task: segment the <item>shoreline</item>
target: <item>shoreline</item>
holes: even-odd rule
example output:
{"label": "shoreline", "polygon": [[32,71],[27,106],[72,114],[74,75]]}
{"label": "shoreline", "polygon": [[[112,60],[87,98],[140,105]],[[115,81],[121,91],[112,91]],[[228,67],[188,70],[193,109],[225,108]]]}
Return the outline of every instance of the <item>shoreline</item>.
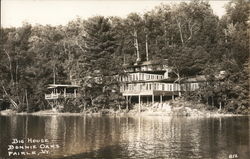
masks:
{"label": "shoreline", "polygon": [[47,110],[29,113],[25,112],[22,112],[18,113],[14,111],[8,109],[6,110],[0,111],[0,116],[13,116],[20,115],[45,116],[90,116],[97,117],[95,116],[105,117],[103,116],[118,117],[126,117],[124,116],[133,117],[135,116],[144,117],[186,117],[190,118],[194,117],[198,118],[207,117],[231,117],[246,116],[250,116],[250,115],[237,114],[227,113],[221,113],[218,111],[214,111],[198,112],[198,113],[197,112],[197,110],[190,110],[193,111],[192,114],[178,114],[179,112],[176,113],[172,111],[171,112],[153,111],[148,111],[140,112],[142,113],[132,111],[126,112],[120,112],[118,111],[110,113],[103,114],[102,112],[92,113],[81,112],[79,113],[62,112],[58,112],[51,110]]}
{"label": "shoreline", "polygon": [[[174,117],[221,117],[244,116],[250,116],[250,114],[235,114],[227,112],[226,112],[215,107],[210,107],[204,104],[192,101],[188,101],[181,99],[176,99],[178,100],[170,101],[166,101],[162,103],[156,102],[152,104],[152,103],[146,104],[148,103],[137,104],[133,104],[131,109],[128,111],[124,109],[119,110],[115,110],[111,108],[109,109],[101,109],[97,112],[93,112],[92,113],[90,109],[88,109],[83,112],[77,112],[73,113],[69,112],[59,112],[55,110],[42,110],[35,112],[17,112],[13,110],[9,109],[1,111],[0,110],[0,115],[4,116],[19,115],[23,115],[46,116],[133,116],[151,116]],[[139,112],[140,109],[140,114]]]}

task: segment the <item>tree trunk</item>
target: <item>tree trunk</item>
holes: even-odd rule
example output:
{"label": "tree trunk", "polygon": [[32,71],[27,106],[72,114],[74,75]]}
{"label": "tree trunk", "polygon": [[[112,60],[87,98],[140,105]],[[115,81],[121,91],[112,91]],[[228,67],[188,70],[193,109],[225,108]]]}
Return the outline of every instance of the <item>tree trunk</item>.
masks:
{"label": "tree trunk", "polygon": [[14,85],[14,79],[12,71],[12,65],[10,56],[6,50],[4,50],[4,51],[8,58],[9,62],[9,67],[11,79],[10,82],[11,80],[12,85]]}
{"label": "tree trunk", "polygon": [[[173,72],[177,75],[177,80],[174,81],[175,84],[178,80],[179,87],[180,85],[180,75],[178,70],[177,72]],[[181,95],[181,90],[179,88],[178,92],[179,98]]]}
{"label": "tree trunk", "polygon": [[212,107],[214,107],[214,97],[212,95],[211,99],[212,97]]}
{"label": "tree trunk", "polygon": [[181,22],[180,22],[177,20],[176,19],[177,23],[179,29],[180,37],[182,44],[183,45],[184,45],[183,34],[182,36],[183,32],[182,34]]}
{"label": "tree trunk", "polygon": [[193,28],[196,24],[195,23],[192,25],[191,26],[191,21],[188,22],[188,26],[190,33],[190,35],[188,39],[186,40],[188,40],[192,39],[193,33]]}
{"label": "tree trunk", "polygon": [[139,51],[139,46],[138,41],[137,32],[135,28],[134,31],[134,44],[136,49],[137,57],[137,61],[136,59],[137,62],[141,61]]}
{"label": "tree trunk", "polygon": [[93,100],[92,96],[91,98],[90,96],[91,102],[92,107],[94,105]]}
{"label": "tree trunk", "polygon": [[8,94],[5,89],[3,85],[2,86],[2,87],[6,95],[9,99],[11,103],[15,108],[16,109],[18,109],[18,105],[17,104]]}
{"label": "tree trunk", "polygon": [[146,34],[146,40],[145,38],[146,43],[145,41],[146,45],[146,59],[148,62],[149,58],[148,45],[148,34]]}
{"label": "tree trunk", "polygon": [[56,82],[55,67],[55,63],[53,69],[53,84],[57,83]]}
{"label": "tree trunk", "polygon": [[15,73],[16,71],[15,76],[15,82],[18,83],[18,70],[19,66],[18,65],[18,60],[17,62],[16,69]]}
{"label": "tree trunk", "polygon": [[167,37],[166,24],[164,27],[164,41],[165,47],[168,47],[169,45],[169,40],[168,42]]}
{"label": "tree trunk", "polygon": [[27,112],[29,111],[29,105],[27,93],[27,88],[25,91],[26,100]]}
{"label": "tree trunk", "polygon": [[126,63],[126,57],[124,53],[124,66]]}

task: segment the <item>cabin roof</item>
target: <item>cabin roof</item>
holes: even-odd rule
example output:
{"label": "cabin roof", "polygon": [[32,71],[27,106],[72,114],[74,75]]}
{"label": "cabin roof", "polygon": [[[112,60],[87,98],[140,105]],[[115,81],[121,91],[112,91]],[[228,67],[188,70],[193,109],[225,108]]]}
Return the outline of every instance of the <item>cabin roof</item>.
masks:
{"label": "cabin roof", "polygon": [[141,66],[150,65],[158,65],[152,61],[145,61],[140,64]]}
{"label": "cabin roof", "polygon": [[47,88],[49,89],[58,88],[78,88],[81,86],[76,85],[72,85],[62,84],[49,84]]}
{"label": "cabin roof", "polygon": [[207,81],[207,79],[205,75],[198,75],[200,76],[189,77],[185,79],[184,78],[184,82],[202,82]]}
{"label": "cabin roof", "polygon": [[[151,61],[144,61],[139,63],[135,63],[131,65],[127,64],[122,65],[126,68],[132,68],[145,66],[152,65],[163,65],[159,63],[161,62],[154,60],[156,61],[152,60],[149,60]],[[164,61],[167,61],[165,58]]]}

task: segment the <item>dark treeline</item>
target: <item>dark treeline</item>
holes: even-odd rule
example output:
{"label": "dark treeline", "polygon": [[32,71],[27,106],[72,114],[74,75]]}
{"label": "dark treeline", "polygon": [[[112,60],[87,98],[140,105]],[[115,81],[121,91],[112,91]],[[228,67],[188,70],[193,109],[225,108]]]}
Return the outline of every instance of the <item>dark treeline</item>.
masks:
{"label": "dark treeline", "polygon": [[[249,102],[249,67],[250,3],[244,0],[234,0],[226,5],[226,14],[220,19],[214,15],[210,5],[206,2],[196,0],[188,3],[184,2],[173,6],[163,4],[142,15],[131,13],[125,18],[96,16],[86,20],[78,18],[70,22],[65,26],[47,26],[25,24],[21,27],[15,28],[1,28],[0,67],[0,77],[1,81],[0,98],[5,99],[12,99],[12,104],[19,111],[35,111],[45,109],[49,106],[44,98],[47,85],[53,82],[63,84],[69,83],[74,79],[81,79],[81,98],[73,104],[77,105],[77,109],[83,109],[83,105],[96,109],[123,106],[123,99],[119,91],[119,84],[111,77],[122,73],[122,67],[123,63],[131,64],[136,61],[136,52],[139,51],[141,60],[147,59],[159,62],[163,59],[168,59],[168,63],[180,78],[198,75],[206,75],[210,80],[210,84],[195,92],[183,96],[190,100],[198,100],[212,107],[221,107],[226,111],[237,113],[247,113]],[[227,74],[224,79],[219,82],[215,81],[215,74],[223,70]],[[1,100],[1,106],[4,107],[5,100]]]}

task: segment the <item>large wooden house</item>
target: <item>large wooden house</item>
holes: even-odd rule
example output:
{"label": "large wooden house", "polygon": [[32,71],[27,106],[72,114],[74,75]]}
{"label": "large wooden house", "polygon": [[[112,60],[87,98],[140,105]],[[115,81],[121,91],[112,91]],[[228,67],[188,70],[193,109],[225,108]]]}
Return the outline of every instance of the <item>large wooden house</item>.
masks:
{"label": "large wooden house", "polygon": [[151,61],[147,61],[138,64],[130,65],[125,66],[124,73],[125,71],[125,75],[121,76],[119,80],[121,83],[120,91],[126,98],[127,103],[132,101],[136,102],[137,100],[139,104],[139,106],[141,102],[145,102],[145,101],[153,103],[157,100],[157,101],[161,102],[167,98],[170,97],[174,98],[174,97],[178,95],[181,90],[180,89],[180,85],[175,81],[176,79],[170,76],[171,70],[172,69],[168,67],[163,65],[160,65]]}
{"label": "large wooden house", "polygon": [[145,62],[137,63],[133,65],[126,65],[124,68],[125,75],[119,77],[120,85],[120,91],[126,99],[127,103],[132,102],[138,102],[140,107],[141,102],[145,102],[153,104],[157,101],[161,103],[166,100],[173,99],[178,96],[183,92],[188,91],[193,91],[197,90],[200,86],[200,84],[205,82],[206,80],[204,76],[188,78],[179,81],[176,75],[173,73],[171,68],[166,65],[162,65],[158,63],[154,63],[151,61],[147,61]]}

